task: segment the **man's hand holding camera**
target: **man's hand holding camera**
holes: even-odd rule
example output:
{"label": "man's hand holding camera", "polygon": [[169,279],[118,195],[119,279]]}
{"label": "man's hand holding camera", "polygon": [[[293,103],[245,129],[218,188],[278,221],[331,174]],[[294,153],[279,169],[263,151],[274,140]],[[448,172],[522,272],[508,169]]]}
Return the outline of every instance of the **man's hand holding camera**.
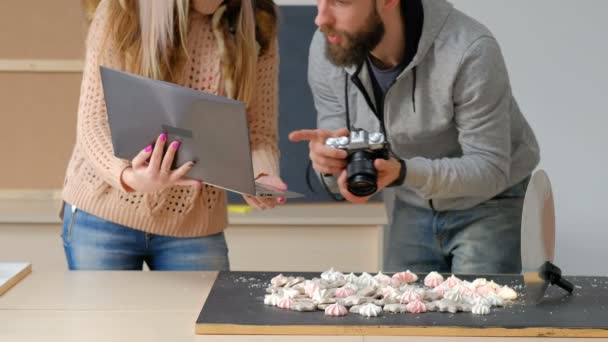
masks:
{"label": "man's hand holding camera", "polygon": [[331,174],[338,177],[338,184],[340,192],[345,199],[353,203],[366,203],[372,195],[399,179],[401,174],[402,163],[393,158],[389,158],[388,146],[382,133],[370,133],[362,130],[350,132],[344,128],[334,131],[318,130],[300,130],[290,133],[289,138],[292,142],[309,141],[309,155],[315,170],[323,174]]}
{"label": "man's hand holding camera", "polygon": [[[399,177],[401,170],[401,163],[394,158],[391,158],[387,160],[383,159],[376,159],[374,162],[374,166],[378,172],[377,185],[377,189],[374,194],[380,191],[394,182]],[[348,190],[347,181],[347,171],[343,169],[338,179],[338,185],[342,196],[350,202],[358,204],[366,203],[373,195],[361,197],[353,194]]]}
{"label": "man's hand holding camera", "polygon": [[325,174],[332,174],[336,176],[340,175],[342,171],[346,169],[348,153],[343,150],[330,147],[324,143],[328,138],[337,137],[348,136],[349,132],[345,127],[334,131],[330,131],[318,129],[306,129],[294,131],[289,134],[290,141],[295,142],[309,141],[309,156],[312,162],[313,168],[318,172]]}

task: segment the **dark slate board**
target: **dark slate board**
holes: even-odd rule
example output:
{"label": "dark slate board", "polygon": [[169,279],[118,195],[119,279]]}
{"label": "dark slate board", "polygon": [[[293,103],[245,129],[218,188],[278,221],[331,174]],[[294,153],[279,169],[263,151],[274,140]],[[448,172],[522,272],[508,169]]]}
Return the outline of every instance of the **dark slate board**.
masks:
{"label": "dark slate board", "polygon": [[[353,313],[343,317],[326,317],[322,311],[312,312],[299,312],[284,310],[263,304],[265,289],[271,278],[280,273],[286,275],[303,276],[308,279],[321,276],[317,273],[261,272],[220,272],[197,320],[197,333],[256,334],[273,334],[276,327],[276,334],[291,334],[281,327],[293,326],[306,327],[336,327],[336,336],[343,330],[349,335],[359,330],[349,330],[348,327],[363,327],[360,331],[366,334],[366,328],[376,329],[401,327],[406,328],[456,328],[464,331],[458,332],[453,330],[449,333],[464,336],[490,336],[496,332],[488,334],[475,332],[493,328],[507,329],[503,336],[533,336],[559,334],[565,334],[569,336],[608,336],[608,277],[567,277],[576,287],[573,295],[565,295],[564,291],[556,287],[550,287],[542,303],[537,306],[528,306],[519,299],[509,306],[502,308],[492,308],[490,315],[474,315],[470,313],[458,313],[454,314],[432,312],[421,314],[395,314],[385,313],[380,317],[367,318]],[[516,275],[502,276],[483,276],[502,285],[508,285],[512,287],[523,284],[523,277]],[[463,279],[471,280],[481,276],[459,276]],[[384,335],[387,333],[378,331],[370,334]],[[548,328],[548,330],[534,330],[533,328]],[[568,333],[561,329],[575,329]],[[297,334],[302,334],[303,330],[299,329]]]}

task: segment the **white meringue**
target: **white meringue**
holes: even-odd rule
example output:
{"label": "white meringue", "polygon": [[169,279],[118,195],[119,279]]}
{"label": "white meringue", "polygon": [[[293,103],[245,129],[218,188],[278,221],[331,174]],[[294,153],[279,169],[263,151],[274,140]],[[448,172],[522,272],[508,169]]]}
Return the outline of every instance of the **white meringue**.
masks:
{"label": "white meringue", "polygon": [[505,286],[503,287],[497,291],[497,295],[501,297],[504,300],[513,300],[517,298],[518,296],[516,292],[511,288],[507,286]]}
{"label": "white meringue", "polygon": [[482,315],[486,315],[490,313],[490,307],[486,305],[481,304],[477,304],[472,307],[471,311],[473,314]]}
{"label": "white meringue", "polygon": [[477,288],[478,287],[486,285],[488,282],[486,278],[476,278],[472,283],[473,286]]}
{"label": "white meringue", "polygon": [[279,302],[282,298],[283,297],[275,293],[271,294],[265,295],[264,300],[264,304],[266,305],[277,306]]}
{"label": "white meringue", "polygon": [[343,280],[344,278],[344,274],[338,271],[334,270],[333,266],[330,270],[326,271],[321,274],[321,279],[325,280],[329,282],[335,282],[339,280]]}
{"label": "white meringue", "polygon": [[375,317],[381,314],[382,310],[382,308],[372,303],[368,303],[361,306],[358,311],[359,314],[366,317]]}
{"label": "white meringue", "polygon": [[403,313],[407,312],[407,305],[403,304],[393,303],[395,304],[388,304],[384,305],[383,309],[385,312],[398,313]]}
{"label": "white meringue", "polygon": [[455,287],[445,292],[443,297],[456,303],[460,303],[464,302],[464,298],[465,298],[458,287]]}

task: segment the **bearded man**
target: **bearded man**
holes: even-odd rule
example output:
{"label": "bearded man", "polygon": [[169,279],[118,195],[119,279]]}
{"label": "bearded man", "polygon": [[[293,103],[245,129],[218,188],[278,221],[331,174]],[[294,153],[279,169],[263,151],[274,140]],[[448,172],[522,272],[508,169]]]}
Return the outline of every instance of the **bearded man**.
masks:
{"label": "bearded man", "polygon": [[318,129],[291,132],[291,141],[309,141],[310,157],[314,168],[331,190],[353,203],[364,203],[371,197],[350,192],[347,167],[352,161],[349,151],[325,145],[327,137],[347,136],[354,130],[383,133],[388,145],[389,156],[370,161],[377,172],[377,191],[382,191],[390,219],[384,269],[390,271],[409,269],[420,272],[436,271],[475,274],[517,273],[521,272],[520,231],[523,199],[530,174],[539,162],[539,147],[531,128],[522,114],[512,93],[507,71],[498,43],[486,27],[456,9],[444,0],[318,0],[318,14],[315,21],[319,28],[312,40],[309,57],[308,81],[313,94],[317,115]]}

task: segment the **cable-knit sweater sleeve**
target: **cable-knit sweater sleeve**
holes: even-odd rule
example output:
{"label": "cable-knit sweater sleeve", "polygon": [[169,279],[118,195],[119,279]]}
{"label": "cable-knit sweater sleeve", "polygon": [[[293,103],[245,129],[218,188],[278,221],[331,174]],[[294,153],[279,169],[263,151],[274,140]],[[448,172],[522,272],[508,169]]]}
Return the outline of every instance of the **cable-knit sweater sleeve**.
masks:
{"label": "cable-knit sweater sleeve", "polygon": [[129,166],[130,162],[114,157],[105,103],[99,70],[100,63],[108,67],[119,68],[119,63],[117,56],[113,54],[113,48],[111,39],[107,39],[104,45],[104,34],[107,23],[108,7],[107,0],[104,0],[99,4],[89,30],[86,42],[86,54],[77,115],[77,132],[76,141],[77,147],[102,179],[113,187],[124,190],[120,179],[122,171]]}
{"label": "cable-knit sweater sleeve", "polygon": [[280,176],[279,161],[278,136],[278,71],[279,63],[278,44],[275,40],[268,52],[259,58],[256,73],[255,95],[248,112],[248,121],[250,132],[250,140],[252,151],[253,168],[255,177],[264,174]]}

